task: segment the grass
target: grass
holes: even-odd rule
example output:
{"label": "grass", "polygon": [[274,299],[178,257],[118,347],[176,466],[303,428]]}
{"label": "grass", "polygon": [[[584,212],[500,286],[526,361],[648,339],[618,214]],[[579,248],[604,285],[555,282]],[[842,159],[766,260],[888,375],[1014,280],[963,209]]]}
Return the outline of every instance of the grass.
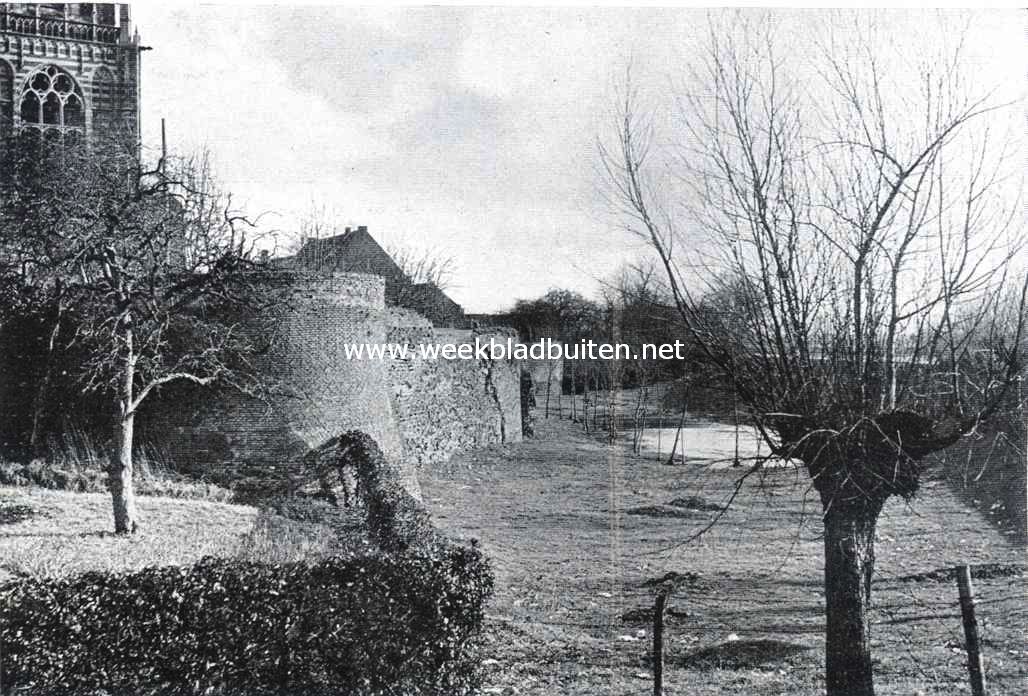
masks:
{"label": "grass", "polygon": [[257,511],[250,507],[205,501],[155,497],[138,497],[137,504],[141,519],[141,531],[131,536],[116,536],[111,531],[113,526],[110,494],[101,493],[78,493],[27,487],[0,487],[0,582],[21,576],[50,577],[66,576],[90,570],[117,571],[138,569],[150,565],[179,565],[192,563],[207,555],[224,556],[238,553],[243,538],[253,527]]}
{"label": "grass", "polygon": [[[36,459],[26,463],[0,461],[0,486],[22,486],[76,492],[106,492],[108,477],[104,463],[67,460]],[[152,469],[145,459],[136,464],[134,479],[136,494],[140,496],[168,497],[229,502],[234,496],[232,491],[209,482],[192,480],[163,469]]]}
{"label": "grass", "polygon": [[279,511],[248,506],[173,497],[137,497],[142,530],[133,536],[113,535],[110,494],[106,493],[81,493],[20,486],[0,488],[0,583],[19,577],[62,577],[92,570],[115,572],[135,570],[152,565],[188,565],[207,555],[273,563],[314,560],[328,556],[367,552],[371,545],[358,512],[339,508],[327,520],[321,507],[306,509],[300,502],[278,505]]}
{"label": "grass", "polygon": [[[649,656],[651,593],[642,583],[670,571],[692,574],[667,611],[665,693],[670,694],[792,694],[803,696],[823,693],[823,566],[818,503],[801,470],[775,469],[748,485],[716,525],[695,542],[682,542],[708,525],[729,496],[737,472],[692,461],[672,466],[629,454],[624,443],[609,447],[571,423],[538,419],[537,438],[515,446],[494,446],[461,456],[421,476],[424,496],[438,526],[456,537],[477,538],[494,563],[498,591],[488,610],[485,694],[620,696],[652,693]],[[881,696],[967,690],[957,590],[948,569],[959,563],[978,564],[975,585],[989,682],[993,693],[1020,693],[1028,674],[1024,598],[1024,552],[964,505],[942,481],[928,481],[913,505],[891,500],[880,522],[873,614],[877,682]],[[240,505],[154,497],[137,499],[143,518],[142,533],[128,538],[111,535],[110,495],[0,486],[0,581],[23,575],[62,576],[89,570],[125,571],[155,564],[189,564],[208,554],[274,562],[314,558],[339,551],[325,525]]]}
{"label": "grass", "polygon": [[262,509],[255,518],[252,528],[241,538],[236,555],[242,559],[267,563],[281,563],[316,560],[330,556],[367,553],[373,549],[361,516],[353,511],[341,508],[334,514],[332,520],[291,519],[270,509]]}
{"label": "grass", "polygon": [[[67,491],[104,493],[108,491],[108,456],[94,435],[79,427],[69,425],[61,435],[49,438],[43,450],[44,455],[27,461],[15,461],[0,459],[0,486],[25,486]],[[175,472],[166,453],[160,447],[145,442],[134,451],[133,474],[136,495],[230,502],[235,498],[233,491],[210,482],[184,476]]]}
{"label": "grass", "polygon": [[[648,654],[652,594],[641,583],[670,571],[696,574],[672,603],[666,636],[666,694],[823,694],[823,561],[818,501],[801,470],[775,469],[748,485],[722,519],[697,541],[681,543],[707,525],[730,495],[737,472],[690,463],[670,467],[627,453],[625,444],[608,447],[569,423],[538,419],[538,438],[509,449],[494,448],[462,456],[422,477],[423,493],[438,525],[455,536],[477,538],[495,565],[498,591],[489,609],[488,693],[549,694],[604,696],[653,693]],[[928,481],[914,504],[890,500],[879,525],[873,614],[875,666],[879,695],[911,695],[968,689],[957,588],[943,570],[957,564],[995,564],[1004,571],[979,573],[975,583],[989,681],[994,693],[1020,693],[1028,673],[1024,600],[1024,553],[962,504],[942,481]],[[626,514],[647,509],[681,514]]]}

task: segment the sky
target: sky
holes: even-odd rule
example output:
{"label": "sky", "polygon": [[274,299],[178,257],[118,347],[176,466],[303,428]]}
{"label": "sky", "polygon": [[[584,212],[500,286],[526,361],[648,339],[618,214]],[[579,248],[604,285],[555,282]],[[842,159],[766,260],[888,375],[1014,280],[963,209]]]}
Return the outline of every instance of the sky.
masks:
{"label": "sky", "polygon": [[[452,259],[457,269],[447,292],[469,312],[494,312],[553,288],[570,288],[593,296],[618,267],[646,253],[645,245],[621,230],[598,167],[597,140],[610,135],[616,93],[626,66],[657,94],[666,93],[693,58],[707,25],[706,11],[684,9],[427,7],[376,9],[335,6],[146,4],[134,6],[134,21],[149,52],[143,53],[142,116],[144,145],[157,147],[163,117],[171,149],[183,153],[208,150],[219,178],[237,204],[286,246],[312,208],[324,209],[337,229],[364,224],[381,244]],[[1011,10],[975,14],[968,37],[981,74],[1023,90],[1026,64],[1024,14]],[[787,12],[800,47],[803,27],[813,15]],[[903,20],[923,29],[923,18],[908,14]]]}

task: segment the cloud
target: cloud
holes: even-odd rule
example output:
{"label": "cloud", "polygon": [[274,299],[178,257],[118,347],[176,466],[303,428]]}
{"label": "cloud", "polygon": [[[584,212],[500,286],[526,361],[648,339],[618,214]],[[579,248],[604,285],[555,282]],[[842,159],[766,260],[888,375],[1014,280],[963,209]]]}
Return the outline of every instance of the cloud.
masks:
{"label": "cloud", "polygon": [[[328,203],[340,216],[340,226],[365,223],[382,242],[430,249],[455,257],[460,267],[454,297],[473,310],[496,309],[558,285],[591,292],[601,277],[641,251],[617,232],[617,222],[596,192],[596,139],[610,130],[615,86],[628,63],[655,103],[664,107],[697,58],[694,49],[706,30],[707,12],[669,9],[583,8],[393,8],[201,5],[171,8],[154,3],[133,6],[145,42],[156,49],[143,55],[143,140],[156,143],[160,118],[166,117],[172,146],[187,151],[206,144],[211,149],[221,177],[253,211],[276,211],[275,227],[291,229],[312,200]],[[1022,60],[1003,59],[1010,54],[1025,57],[1023,35],[1011,29],[1013,14],[986,14],[985,39],[967,42],[990,77],[1007,70],[1023,92]],[[782,28],[809,43],[809,28],[821,14],[781,11]]]}

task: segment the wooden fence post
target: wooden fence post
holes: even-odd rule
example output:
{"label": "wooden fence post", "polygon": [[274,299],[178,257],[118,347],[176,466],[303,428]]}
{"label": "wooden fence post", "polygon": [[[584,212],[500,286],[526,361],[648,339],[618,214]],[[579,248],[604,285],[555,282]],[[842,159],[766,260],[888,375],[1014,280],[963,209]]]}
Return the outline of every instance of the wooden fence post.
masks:
{"label": "wooden fence post", "polygon": [[672,593],[682,584],[688,580],[688,576],[670,572],[660,578],[649,580],[643,583],[643,587],[654,587],[657,591],[653,614],[653,630],[652,661],[654,684],[653,696],[663,696],[663,659],[664,647],[663,643],[664,615],[667,603]]}
{"label": "wooden fence post", "polygon": [[654,687],[653,696],[662,696],[663,692],[663,620],[666,603],[671,591],[671,587],[664,587],[659,591],[655,603],[653,615],[653,648],[652,652]]}
{"label": "wooden fence post", "polygon": [[972,696],[986,696],[985,679],[980,648],[980,640],[975,612],[974,598],[969,565],[963,565],[956,568],[958,587],[968,658],[968,666],[970,677]]}

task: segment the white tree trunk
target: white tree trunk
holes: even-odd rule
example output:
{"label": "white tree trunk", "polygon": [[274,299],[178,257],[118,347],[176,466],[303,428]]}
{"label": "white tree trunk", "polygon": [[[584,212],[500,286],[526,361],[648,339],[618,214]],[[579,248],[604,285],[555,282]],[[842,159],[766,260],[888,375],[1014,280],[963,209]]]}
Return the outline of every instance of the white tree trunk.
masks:
{"label": "white tree trunk", "polygon": [[123,334],[126,351],[119,403],[119,415],[114,434],[114,444],[110,467],[110,485],[115,523],[115,533],[120,534],[132,534],[138,530],[138,519],[135,503],[133,479],[133,453],[135,405],[133,401],[134,391],[136,357],[134,351],[134,333],[129,323]]}
{"label": "white tree trunk", "polygon": [[133,479],[133,464],[132,455],[134,415],[129,415],[121,419],[115,429],[115,442],[110,471],[110,487],[112,494],[115,531],[119,534],[135,533],[138,529],[138,519],[135,502]]}

